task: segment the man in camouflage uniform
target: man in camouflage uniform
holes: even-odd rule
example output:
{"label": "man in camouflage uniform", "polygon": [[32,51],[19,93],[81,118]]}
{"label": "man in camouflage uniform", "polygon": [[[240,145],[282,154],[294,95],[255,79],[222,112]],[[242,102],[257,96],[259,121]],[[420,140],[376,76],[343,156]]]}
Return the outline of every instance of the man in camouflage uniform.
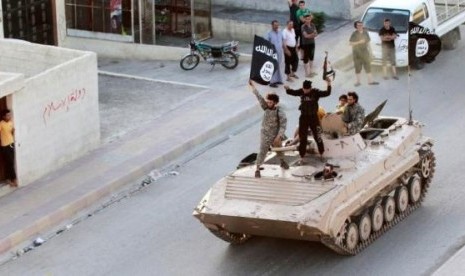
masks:
{"label": "man in camouflage uniform", "polygon": [[346,126],[348,136],[349,135],[353,135],[359,132],[363,126],[365,116],[365,112],[362,106],[358,102],[358,96],[356,92],[348,92],[347,97],[348,101],[343,114],[342,119]]}
{"label": "man in camouflage uniform", "polygon": [[[272,145],[276,146],[281,145],[284,134],[286,129],[287,121],[286,115],[284,111],[278,107],[279,100],[279,96],[273,93],[266,94],[266,99],[261,96],[255,86],[253,81],[251,79],[249,83],[264,112],[261,129],[260,144],[259,154],[257,155],[255,177],[261,177],[260,170],[260,166],[262,165],[269,150]],[[282,151],[277,153],[281,160],[281,166],[284,170],[289,168],[288,164],[284,161]]]}

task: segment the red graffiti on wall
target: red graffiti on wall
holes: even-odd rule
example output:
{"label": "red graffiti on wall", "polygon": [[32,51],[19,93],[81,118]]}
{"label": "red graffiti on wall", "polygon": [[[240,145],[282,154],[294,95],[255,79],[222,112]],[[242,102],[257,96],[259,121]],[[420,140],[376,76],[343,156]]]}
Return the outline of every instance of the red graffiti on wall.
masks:
{"label": "red graffiti on wall", "polygon": [[45,106],[43,112],[43,120],[46,125],[47,121],[55,112],[62,111],[68,112],[72,105],[74,105],[78,103],[84,99],[86,94],[86,89],[84,88],[80,88],[82,89],[75,89],[69,94],[63,98],[59,100],[55,101],[52,101]]}

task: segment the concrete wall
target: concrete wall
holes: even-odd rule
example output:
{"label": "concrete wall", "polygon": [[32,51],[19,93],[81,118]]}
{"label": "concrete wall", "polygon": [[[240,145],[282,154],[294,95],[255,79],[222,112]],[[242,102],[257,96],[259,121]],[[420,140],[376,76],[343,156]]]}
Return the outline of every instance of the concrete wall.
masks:
{"label": "concrete wall", "polygon": [[[375,0],[307,0],[306,5],[313,11],[321,12],[322,11],[331,17],[343,19],[352,19],[359,18],[368,4]],[[212,4],[240,8],[276,11],[288,11],[288,3],[284,0],[265,0],[267,1],[259,0],[212,0]]]}
{"label": "concrete wall", "polygon": [[97,147],[100,142],[100,127],[98,103],[98,76],[96,55],[92,53],[35,44],[17,40],[8,39],[0,41],[0,69],[24,75],[23,87],[11,92],[12,105],[15,127],[17,172],[20,185],[26,185]]}
{"label": "concrete wall", "polygon": [[66,37],[60,46],[70,48],[96,52],[101,57],[113,57],[126,59],[155,60],[180,60],[183,55],[189,53],[190,51],[186,43],[186,47],[174,47],[150,45],[131,43],[118,42],[114,41],[93,39],[76,37]]}
{"label": "concrete wall", "polygon": [[254,35],[265,36],[269,32],[270,28],[270,24],[262,23],[256,23],[252,24],[249,22],[244,22],[232,20],[230,19],[212,18],[212,32],[215,38],[219,39],[228,40],[233,40],[231,39],[247,42],[253,42]]}

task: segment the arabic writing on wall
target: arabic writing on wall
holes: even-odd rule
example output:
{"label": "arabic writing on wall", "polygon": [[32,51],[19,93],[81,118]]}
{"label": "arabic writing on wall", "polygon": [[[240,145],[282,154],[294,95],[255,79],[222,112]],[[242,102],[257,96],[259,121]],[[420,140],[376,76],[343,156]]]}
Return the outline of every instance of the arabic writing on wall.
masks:
{"label": "arabic writing on wall", "polygon": [[50,118],[52,116],[56,113],[64,111],[64,112],[68,112],[71,107],[75,105],[80,103],[85,98],[86,92],[85,87],[80,89],[75,89],[70,93],[61,99],[54,101],[49,102],[51,103],[46,104],[43,110],[43,120],[45,125]]}

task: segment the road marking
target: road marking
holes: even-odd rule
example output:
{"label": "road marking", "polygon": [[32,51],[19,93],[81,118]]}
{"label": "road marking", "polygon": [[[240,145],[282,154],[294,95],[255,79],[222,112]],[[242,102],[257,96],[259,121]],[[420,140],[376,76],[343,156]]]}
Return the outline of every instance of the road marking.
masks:
{"label": "road marking", "polygon": [[116,73],[107,71],[100,71],[99,69],[98,73],[102,75],[110,76],[127,78],[139,80],[143,80],[153,82],[167,83],[170,84],[187,86],[201,88],[206,89],[210,89],[210,87],[202,85],[193,84],[180,82],[174,81],[170,81],[150,78],[138,76],[125,74]]}

